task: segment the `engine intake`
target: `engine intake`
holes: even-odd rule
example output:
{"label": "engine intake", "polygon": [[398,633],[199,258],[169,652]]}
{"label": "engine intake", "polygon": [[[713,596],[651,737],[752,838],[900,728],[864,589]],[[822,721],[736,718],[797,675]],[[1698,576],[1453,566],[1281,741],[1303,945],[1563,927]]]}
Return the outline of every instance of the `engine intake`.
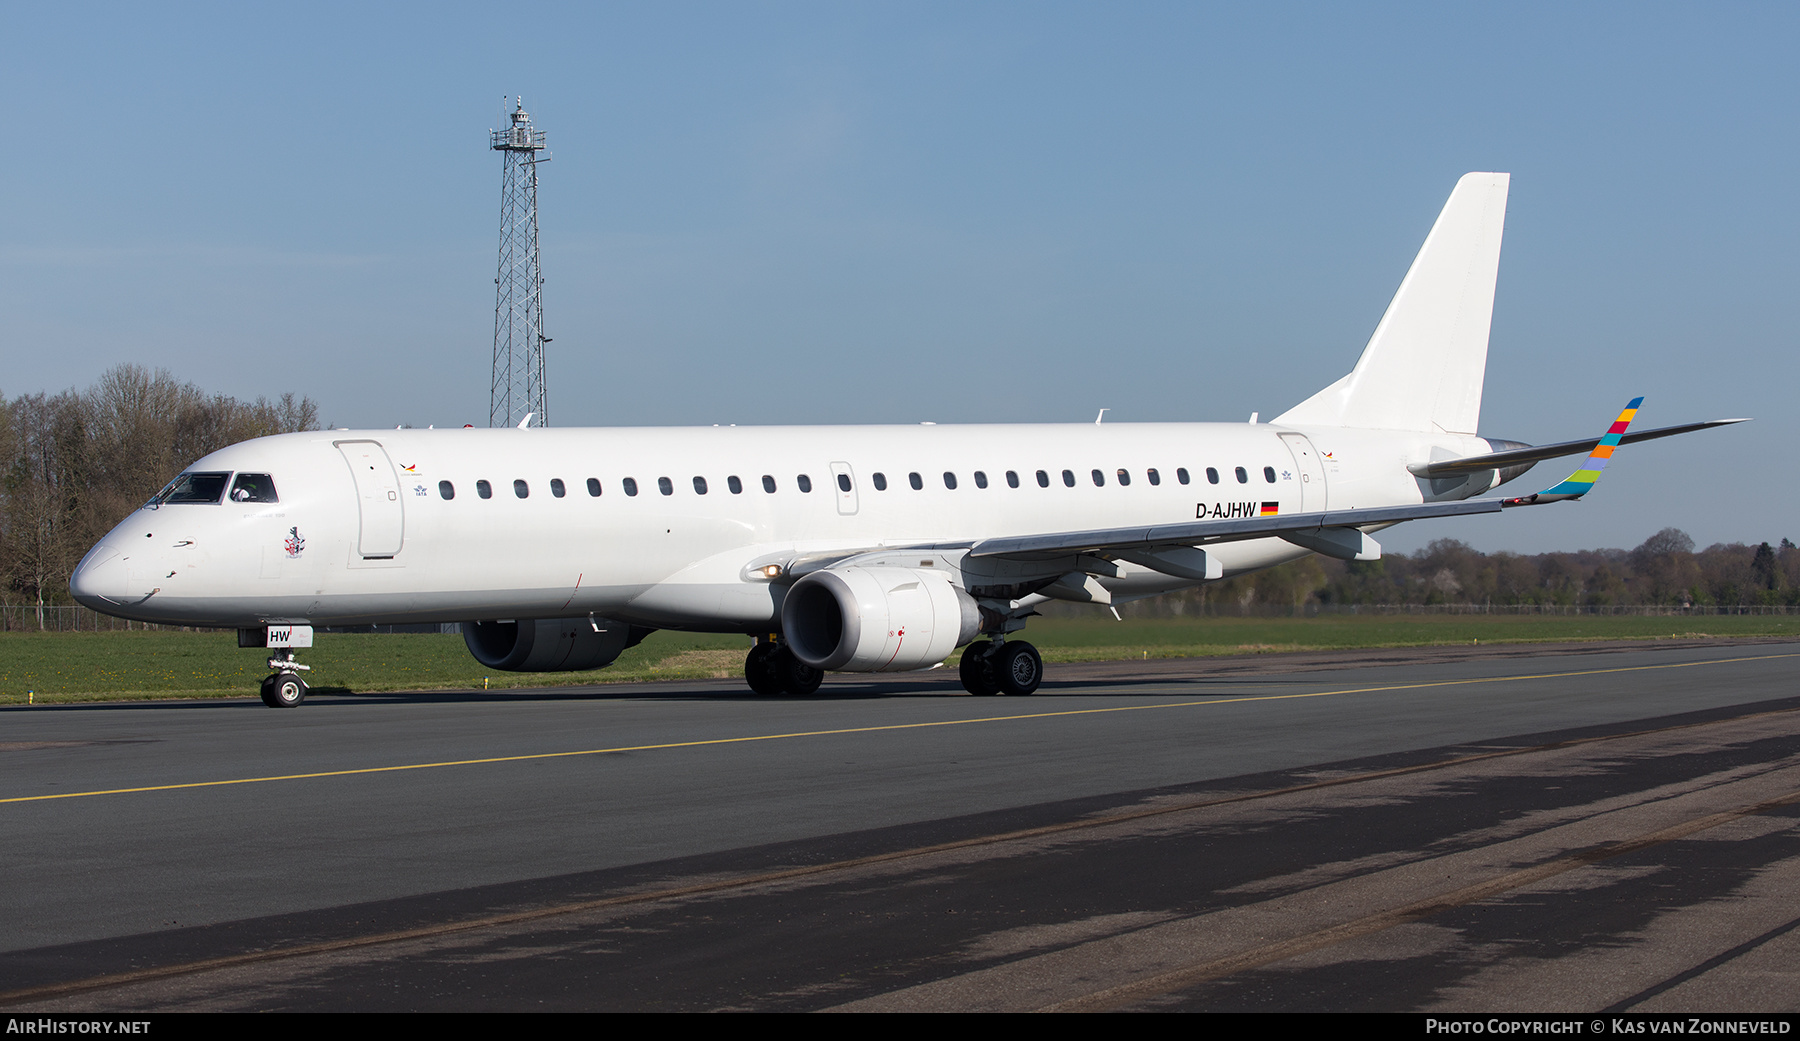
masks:
{"label": "engine intake", "polygon": [[976,601],[941,572],[901,567],[848,567],[815,572],[797,580],[785,597],[781,615],[785,640],[797,658],[816,669],[864,672],[903,671],[933,666],[979,634],[980,620]]}
{"label": "engine intake", "polygon": [[654,630],[613,621],[582,617],[576,618],[470,622],[463,625],[466,645],[476,660],[486,667],[503,671],[536,672],[582,671],[603,667],[614,661],[626,648],[633,646]]}

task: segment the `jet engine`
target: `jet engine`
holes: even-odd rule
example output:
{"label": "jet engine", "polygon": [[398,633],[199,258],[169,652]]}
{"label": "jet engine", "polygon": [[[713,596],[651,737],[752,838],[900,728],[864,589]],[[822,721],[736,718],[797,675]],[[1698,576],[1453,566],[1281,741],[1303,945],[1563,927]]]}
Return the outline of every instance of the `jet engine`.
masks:
{"label": "jet engine", "polygon": [[849,567],[814,572],[798,580],[787,593],[782,608],[783,636],[796,657],[816,669],[868,672],[912,670],[935,665],[979,634],[980,618],[976,602],[967,592],[955,586],[945,572],[901,567]]}
{"label": "jet engine", "polygon": [[627,648],[638,643],[654,629],[585,616],[576,618],[470,622],[463,625],[464,639],[475,660],[490,668],[503,671],[534,672],[584,671],[609,665]]}

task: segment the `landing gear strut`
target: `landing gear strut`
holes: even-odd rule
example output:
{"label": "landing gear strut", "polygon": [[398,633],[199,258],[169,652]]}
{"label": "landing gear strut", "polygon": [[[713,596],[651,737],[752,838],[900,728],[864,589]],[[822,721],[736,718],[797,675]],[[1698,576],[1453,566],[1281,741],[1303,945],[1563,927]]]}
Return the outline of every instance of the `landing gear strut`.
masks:
{"label": "landing gear strut", "polygon": [[821,685],[824,673],[801,662],[786,645],[765,641],[759,643],[750,651],[745,664],[745,680],[755,693],[767,696],[781,695],[806,696],[815,693]]}
{"label": "landing gear strut", "polygon": [[269,667],[275,671],[261,682],[261,697],[265,705],[274,708],[288,708],[298,706],[306,697],[307,686],[298,674],[311,668],[297,662],[292,651],[288,650],[269,659]]}
{"label": "landing gear strut", "polygon": [[1002,694],[1019,696],[1033,694],[1041,683],[1043,672],[1041,656],[1028,642],[991,640],[985,644],[976,643],[965,648],[959,671],[963,686],[972,694],[980,696]]}

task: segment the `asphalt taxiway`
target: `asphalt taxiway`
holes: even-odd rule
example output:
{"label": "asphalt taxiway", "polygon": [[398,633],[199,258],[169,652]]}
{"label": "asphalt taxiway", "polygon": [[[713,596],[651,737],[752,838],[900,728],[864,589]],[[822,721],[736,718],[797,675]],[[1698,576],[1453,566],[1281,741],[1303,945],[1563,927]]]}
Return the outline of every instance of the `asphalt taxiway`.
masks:
{"label": "asphalt taxiway", "polygon": [[291,712],[242,701],[0,709],[0,1006],[10,1010],[393,1009],[1665,1009],[1792,1010],[1800,1005],[1800,915],[1790,898],[1800,880],[1800,644],[1668,642],[1620,647],[1464,649],[1054,667],[1034,698],[968,698],[948,675],[834,679],[813,699],[758,699],[726,681],[531,692],[317,697]]}

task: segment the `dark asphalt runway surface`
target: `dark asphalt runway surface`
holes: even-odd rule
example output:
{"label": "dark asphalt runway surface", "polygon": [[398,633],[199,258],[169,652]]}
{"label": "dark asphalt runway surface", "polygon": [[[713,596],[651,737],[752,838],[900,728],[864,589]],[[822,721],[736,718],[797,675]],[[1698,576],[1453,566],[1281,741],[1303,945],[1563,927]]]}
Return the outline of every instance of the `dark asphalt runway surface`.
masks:
{"label": "dark asphalt runway surface", "polygon": [[1054,667],[1035,698],[968,698],[949,675],[834,679],[813,699],[759,699],[724,681],[540,692],[316,697],[294,711],[267,710],[257,700],[0,709],[0,1007],[21,1010],[879,1009],[1786,1010],[1800,1008],[1800,644],[1655,644],[1628,647],[1460,649]]}

